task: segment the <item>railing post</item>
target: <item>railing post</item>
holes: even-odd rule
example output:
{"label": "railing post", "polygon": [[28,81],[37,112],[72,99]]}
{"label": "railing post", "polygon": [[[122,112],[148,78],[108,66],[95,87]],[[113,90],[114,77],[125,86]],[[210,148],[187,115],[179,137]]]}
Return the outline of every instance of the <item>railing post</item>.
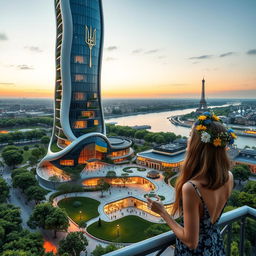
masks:
{"label": "railing post", "polygon": [[240,234],[240,239],[239,248],[239,252],[240,256],[243,256],[244,254],[244,244],[245,228],[245,221],[246,221],[245,217],[242,217],[241,219]]}
{"label": "railing post", "polygon": [[227,234],[227,256],[230,256],[231,254],[231,242],[232,228],[232,223],[230,223],[229,225],[228,223]]}

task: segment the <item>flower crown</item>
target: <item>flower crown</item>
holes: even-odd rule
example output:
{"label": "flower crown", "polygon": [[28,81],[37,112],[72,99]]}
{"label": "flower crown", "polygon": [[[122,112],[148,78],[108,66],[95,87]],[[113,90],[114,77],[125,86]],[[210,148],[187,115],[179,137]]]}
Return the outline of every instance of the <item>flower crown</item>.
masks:
{"label": "flower crown", "polygon": [[203,114],[199,116],[195,124],[195,129],[199,132],[201,137],[201,141],[205,143],[211,143],[216,147],[224,147],[228,144],[230,145],[234,143],[234,141],[237,137],[235,133],[232,129],[229,129],[225,132],[215,133],[209,129],[209,126],[213,121],[223,123],[223,121],[216,115],[212,112],[204,112]]}

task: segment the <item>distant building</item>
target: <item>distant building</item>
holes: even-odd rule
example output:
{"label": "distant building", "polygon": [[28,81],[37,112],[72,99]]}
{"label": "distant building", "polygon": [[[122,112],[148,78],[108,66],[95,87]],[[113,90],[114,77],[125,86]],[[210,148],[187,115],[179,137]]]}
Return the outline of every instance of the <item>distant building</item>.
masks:
{"label": "distant building", "polygon": [[237,155],[233,158],[233,162],[236,164],[245,164],[250,168],[251,172],[256,174],[256,150],[252,149],[244,149],[240,151],[239,151]]}
{"label": "distant building", "polygon": [[168,144],[162,145],[146,151],[138,153],[136,163],[151,168],[159,170],[171,169],[171,168],[176,171],[178,171],[183,163],[184,157],[185,159],[186,144],[175,143],[172,143]]}
{"label": "distant building", "polygon": [[205,98],[205,81],[203,77],[202,84],[201,99],[200,98],[199,108],[195,111],[200,114],[204,112],[209,110],[207,106],[207,104]]}

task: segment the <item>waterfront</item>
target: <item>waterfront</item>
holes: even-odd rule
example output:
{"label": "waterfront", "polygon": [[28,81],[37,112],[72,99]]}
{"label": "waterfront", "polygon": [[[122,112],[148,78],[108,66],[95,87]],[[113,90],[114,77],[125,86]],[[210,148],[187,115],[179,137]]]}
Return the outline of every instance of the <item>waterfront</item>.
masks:
{"label": "waterfront", "polygon": [[[122,117],[106,119],[106,123],[115,122],[119,125],[125,126],[146,125],[150,125],[151,127],[150,131],[155,132],[172,132],[177,135],[188,136],[189,134],[190,128],[183,127],[172,124],[167,118],[171,116],[182,115],[187,114],[195,110],[195,108],[191,108],[187,109],[171,111],[167,111],[155,113],[142,114]],[[239,148],[243,148],[247,145],[251,147],[256,145],[256,138],[238,136],[236,143]],[[229,105],[223,105],[221,106],[215,106],[218,107],[224,107]],[[215,107],[214,105],[210,107]]]}

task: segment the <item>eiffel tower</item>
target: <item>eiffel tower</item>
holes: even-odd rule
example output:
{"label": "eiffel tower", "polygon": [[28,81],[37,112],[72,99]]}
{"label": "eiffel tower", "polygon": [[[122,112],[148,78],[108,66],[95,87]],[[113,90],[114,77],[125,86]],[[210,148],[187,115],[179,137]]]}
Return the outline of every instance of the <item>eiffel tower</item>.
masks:
{"label": "eiffel tower", "polygon": [[201,99],[199,103],[199,108],[197,110],[198,113],[202,113],[206,111],[208,111],[207,102],[206,104],[205,95],[205,82],[204,77],[202,81],[202,86]]}

